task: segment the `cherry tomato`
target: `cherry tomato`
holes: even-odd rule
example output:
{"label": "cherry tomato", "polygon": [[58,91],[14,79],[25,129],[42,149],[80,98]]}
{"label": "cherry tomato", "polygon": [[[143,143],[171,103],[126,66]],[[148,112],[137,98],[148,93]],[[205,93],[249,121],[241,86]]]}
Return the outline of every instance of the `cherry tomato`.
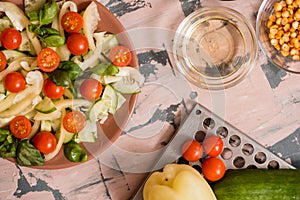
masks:
{"label": "cherry tomato", "polygon": [[202,172],[204,176],[207,180],[213,181],[217,181],[219,180],[224,176],[226,169],[225,165],[221,159],[215,157],[212,157],[205,159],[202,164]]}
{"label": "cherry tomato", "polygon": [[183,158],[190,162],[195,162],[199,160],[202,157],[203,153],[203,149],[201,143],[195,140],[190,140],[186,142],[185,142],[183,146],[182,147],[182,154]]}
{"label": "cherry tomato", "polygon": [[224,146],[224,142],[223,141],[220,137],[216,136],[210,136],[206,137],[202,144],[203,146],[203,148],[207,155],[212,156],[210,157],[215,157],[221,154],[222,151]]}
{"label": "cherry tomato", "polygon": [[81,15],[79,13],[70,11],[71,12],[67,12],[62,16],[61,23],[61,24],[63,28],[66,32],[71,33],[79,32],[79,31],[83,26],[83,19]]}
{"label": "cherry tomato", "polygon": [[1,34],[1,42],[4,48],[9,49],[15,49],[19,47],[22,41],[22,37],[19,31],[13,28],[6,28]]}
{"label": "cherry tomato", "polygon": [[30,120],[24,116],[17,116],[13,118],[10,123],[10,130],[13,136],[20,139],[26,138],[30,133],[32,129],[32,126]]}
{"label": "cherry tomato", "polygon": [[0,72],[4,70],[6,66],[7,62],[7,60],[5,55],[1,50],[0,52]]}
{"label": "cherry tomato", "polygon": [[59,65],[60,63],[60,59],[59,55],[52,49],[50,48],[46,48],[41,50],[37,57],[37,64],[40,69],[45,72],[50,72],[54,71]]}
{"label": "cherry tomato", "polygon": [[26,82],[25,78],[21,73],[17,72],[11,72],[6,75],[4,79],[4,85],[5,89],[9,91],[9,92],[16,93],[21,91],[25,89],[26,87]]}
{"label": "cherry tomato", "polygon": [[85,54],[88,50],[89,46],[87,37],[82,34],[78,33],[74,33],[70,35],[67,40],[67,46],[70,51],[73,55],[81,55]]}
{"label": "cherry tomato", "polygon": [[128,48],[124,46],[118,46],[111,50],[110,55],[111,56],[109,56],[112,63],[117,66],[121,67],[129,65],[132,59],[132,54]]}
{"label": "cherry tomato", "polygon": [[100,82],[95,79],[91,78],[87,78],[89,79],[85,79],[80,86],[80,92],[83,98],[85,98],[87,100],[95,100],[99,98],[102,92],[103,88]]}
{"label": "cherry tomato", "polygon": [[40,152],[44,154],[48,154],[54,151],[56,147],[57,143],[57,139],[56,139],[55,135],[50,132],[46,131],[42,131],[38,133],[37,133],[33,139],[33,144]]}
{"label": "cherry tomato", "polygon": [[78,111],[71,111],[64,116],[63,121],[63,126],[68,132],[73,133],[77,133],[79,132],[85,127],[86,123],[86,119],[85,115]]}
{"label": "cherry tomato", "polygon": [[44,83],[43,90],[44,94],[51,99],[57,99],[63,96],[63,95],[65,91],[65,87],[61,86],[58,86],[49,79],[46,79]]}

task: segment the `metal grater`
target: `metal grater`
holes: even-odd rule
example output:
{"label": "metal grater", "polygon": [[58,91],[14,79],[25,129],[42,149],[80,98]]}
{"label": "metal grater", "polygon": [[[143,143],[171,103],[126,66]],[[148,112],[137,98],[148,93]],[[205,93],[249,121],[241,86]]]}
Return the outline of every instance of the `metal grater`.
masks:
{"label": "metal grater", "polygon": [[[284,169],[282,168],[296,169],[293,166],[280,158],[246,135],[207,109],[197,103],[190,114],[179,128],[178,131],[167,147],[158,161],[154,166],[152,171],[160,170],[167,164],[176,162],[181,156],[181,148],[185,141],[192,139],[196,139],[210,135],[218,135],[223,139],[224,147],[222,154],[218,157],[223,160],[227,169],[257,168],[273,169],[276,168]],[[135,196],[132,200],[142,200],[142,194],[143,184],[139,189]],[[189,165],[194,165],[199,163],[189,163]]]}

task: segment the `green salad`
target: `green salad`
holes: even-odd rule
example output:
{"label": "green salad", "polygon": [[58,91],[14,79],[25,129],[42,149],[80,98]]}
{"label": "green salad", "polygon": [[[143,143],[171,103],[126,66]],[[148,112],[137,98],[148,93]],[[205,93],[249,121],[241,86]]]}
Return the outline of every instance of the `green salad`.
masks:
{"label": "green salad", "polygon": [[144,78],[137,69],[130,66],[133,54],[127,47],[120,44],[116,35],[105,31],[97,32],[98,25],[101,18],[96,3],[92,1],[83,11],[78,11],[77,5],[71,1],[53,1],[40,0],[35,3],[25,2],[24,11],[14,4],[7,2],[0,2],[0,11],[4,13],[0,18],[1,45],[0,50],[0,157],[5,158],[15,158],[18,164],[24,166],[39,166],[56,157],[62,148],[66,158],[73,162],[82,162],[87,160],[87,154],[79,143],[86,142],[95,142],[97,138],[97,123],[103,124],[110,115],[114,115],[126,101],[124,94],[140,93]]}

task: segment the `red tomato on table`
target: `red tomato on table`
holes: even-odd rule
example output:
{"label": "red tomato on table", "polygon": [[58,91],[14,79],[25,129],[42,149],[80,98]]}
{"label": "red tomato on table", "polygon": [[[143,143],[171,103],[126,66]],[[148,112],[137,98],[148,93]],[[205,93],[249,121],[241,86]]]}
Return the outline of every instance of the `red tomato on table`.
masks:
{"label": "red tomato on table", "polygon": [[27,117],[23,116],[17,116],[13,118],[10,123],[10,130],[13,136],[20,139],[26,138],[30,133],[32,129],[32,126],[30,121]]}
{"label": "red tomato on table", "polygon": [[10,50],[15,49],[19,47],[22,41],[22,37],[20,32],[17,30],[13,28],[6,28],[1,34],[1,42],[3,47]]}

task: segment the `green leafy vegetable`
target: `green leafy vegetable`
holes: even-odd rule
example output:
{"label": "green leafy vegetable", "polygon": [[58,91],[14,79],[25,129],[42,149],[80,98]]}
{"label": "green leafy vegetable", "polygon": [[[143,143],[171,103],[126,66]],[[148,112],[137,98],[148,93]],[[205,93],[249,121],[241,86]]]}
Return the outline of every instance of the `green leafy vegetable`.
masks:
{"label": "green leafy vegetable", "polygon": [[28,141],[30,140],[21,140],[19,144],[17,150],[17,161],[19,165],[24,166],[39,166],[45,163],[44,158],[42,154]]}
{"label": "green leafy vegetable", "polygon": [[52,0],[51,2],[44,4],[44,5],[43,9],[39,11],[39,19],[40,25],[46,25],[51,23],[55,18],[58,13],[59,8],[55,0]]}
{"label": "green leafy vegetable", "polygon": [[73,140],[68,143],[64,145],[64,154],[67,159],[73,162],[83,162],[87,161],[87,155],[83,148],[77,143]]}
{"label": "green leafy vegetable", "polygon": [[82,70],[81,69],[75,62],[71,61],[63,61],[65,62],[61,62],[58,68],[58,69],[53,72],[49,73],[49,77],[53,83],[54,82],[57,85],[62,86],[73,89],[73,81],[74,81],[82,74]]}
{"label": "green leafy vegetable", "polygon": [[10,131],[5,129],[0,129],[0,157],[5,158],[16,157],[17,145],[18,147],[19,140],[15,138],[11,135]]}
{"label": "green leafy vegetable", "polygon": [[63,37],[59,35],[52,35],[48,36],[42,39],[41,40],[46,43],[47,46],[53,47],[57,47],[61,46],[65,44],[65,40],[64,37]]}

